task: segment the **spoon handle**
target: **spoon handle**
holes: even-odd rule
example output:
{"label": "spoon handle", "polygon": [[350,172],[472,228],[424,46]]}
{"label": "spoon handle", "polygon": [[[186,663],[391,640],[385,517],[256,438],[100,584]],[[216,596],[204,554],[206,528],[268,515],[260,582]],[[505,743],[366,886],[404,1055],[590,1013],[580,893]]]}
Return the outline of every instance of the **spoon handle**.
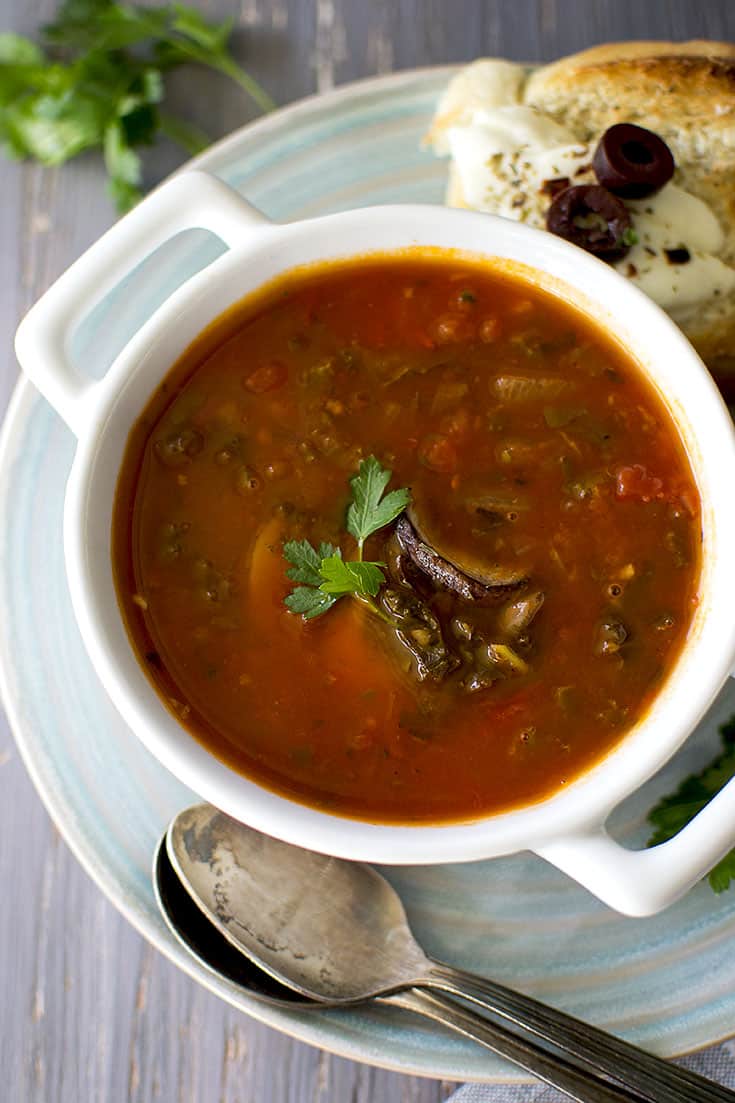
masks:
{"label": "spoon handle", "polygon": [[494,982],[438,962],[432,962],[432,968],[420,984],[468,1000],[536,1037],[544,1043],[555,1047],[587,1068],[635,1091],[647,1103],[735,1103],[735,1092],[647,1052],[590,1024]]}
{"label": "spoon handle", "polygon": [[388,1003],[412,1011],[439,1023],[503,1056],[579,1103],[645,1103],[645,1098],[625,1088],[611,1083],[593,1072],[575,1065],[560,1055],[554,1054],[471,1011],[443,994],[416,989],[410,989],[381,998],[381,1002]]}

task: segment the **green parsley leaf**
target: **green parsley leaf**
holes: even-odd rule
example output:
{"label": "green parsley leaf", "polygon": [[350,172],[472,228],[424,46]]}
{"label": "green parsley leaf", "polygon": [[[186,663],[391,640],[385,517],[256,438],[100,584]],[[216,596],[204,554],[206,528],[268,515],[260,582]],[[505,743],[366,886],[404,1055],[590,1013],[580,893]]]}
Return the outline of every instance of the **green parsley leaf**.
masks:
{"label": "green parsley leaf", "polygon": [[339,554],[322,559],[320,570],[322,581],[320,588],[323,593],[338,596],[353,594],[364,597],[375,597],[385,581],[385,577],[381,568],[384,564],[368,562],[345,562]]}
{"label": "green parsley leaf", "polygon": [[0,113],[0,132],[3,138],[14,150],[16,156],[31,157],[46,165],[56,165],[101,142],[101,119],[97,104],[85,98],[81,92],[71,89],[52,94],[38,93],[19,97],[5,106]]}
{"label": "green parsley leaf", "polygon": [[108,125],[105,131],[104,150],[105,163],[109,176],[108,189],[119,209],[129,209],[140,197],[140,185],[142,177],[142,169],[140,157],[129,144],[125,130],[121,120],[115,120]]}
{"label": "green parsley leaf", "polygon": [[196,128],[161,113],[158,106],[164,97],[164,74],[174,67],[193,61],[225,74],[238,83],[264,111],[273,108],[273,101],[234,60],[228,46],[233,21],[209,22],[198,10],[178,3],[154,7],[104,0],[65,0],[54,22],[42,29],[44,42],[50,46],[51,57],[30,40],[15,34],[0,34],[0,143],[8,157],[31,157],[46,165],[57,165],[90,148],[101,148],[110,177],[109,189],[120,211],[124,211],[141,197],[142,165],[135,147],[151,145],[162,132],[191,153],[199,153],[209,140]]}
{"label": "green parsley leaf", "polygon": [[384,562],[362,562],[362,550],[364,539],[394,519],[408,504],[410,493],[406,488],[384,495],[392,473],[383,468],[373,455],[360,463],[359,473],[350,480],[353,500],[348,509],[346,525],[359,544],[358,561],[345,561],[339,548],[324,541],[316,548],[307,539],[287,541],[282,552],[291,566],[286,572],[288,578],[300,584],[284,599],[288,609],[309,619],[324,613],[342,596],[353,596],[367,603],[373,613],[384,620],[391,620],[374,600],[386,580],[383,572]]}
{"label": "green parsley leaf", "polygon": [[350,480],[353,500],[348,509],[347,516],[347,529],[356,540],[361,552],[365,540],[373,533],[391,522],[406,508],[410,499],[410,491],[405,488],[383,495],[392,475],[391,471],[383,468],[375,456],[371,456],[361,462],[358,474]]}
{"label": "green parsley leaf", "polygon": [[0,34],[0,64],[6,65],[29,66],[35,66],[42,65],[45,60],[43,53],[35,43],[21,35],[8,32]]}
{"label": "green parsley leaf", "polygon": [[639,234],[631,227],[626,227],[621,236],[621,240],[624,245],[629,246],[636,245],[639,241]]}
{"label": "green parsley leaf", "polygon": [[341,550],[330,543],[322,542],[315,549],[307,539],[299,541],[289,541],[284,544],[283,550],[284,558],[293,565],[285,572],[291,580],[303,584],[294,588],[285,599],[285,603],[292,612],[300,614],[306,619],[311,619],[328,611],[336,602],[341,594],[334,596],[322,588],[323,578],[321,571],[322,565],[327,559],[341,561]]}
{"label": "green parsley leaf", "polygon": [[294,581],[318,588],[323,581],[320,571],[322,561],[327,557],[341,557],[341,551],[330,543],[324,542],[320,543],[319,548],[315,549],[308,540],[304,539],[300,541],[287,541],[282,548],[285,559],[294,566],[286,572],[287,576]]}
{"label": "green parsley leaf", "polygon": [[328,611],[336,602],[338,598],[322,591],[308,586],[298,586],[285,599],[285,603],[291,612],[303,615],[306,620],[311,619]]}
{"label": "green parsley leaf", "polygon": [[[685,779],[675,792],[662,798],[648,815],[648,820],[655,829],[647,844],[652,847],[666,841],[674,836],[696,816],[735,774],[735,715],[720,730],[724,749],[711,764],[702,771]],[[712,870],[708,877],[710,885],[716,893],[724,892],[735,878],[735,850],[731,850]]]}
{"label": "green parsley leaf", "polygon": [[732,881],[735,880],[735,850],[731,850],[710,872],[708,876],[708,880],[711,887],[715,893],[719,894],[725,891],[729,888]]}

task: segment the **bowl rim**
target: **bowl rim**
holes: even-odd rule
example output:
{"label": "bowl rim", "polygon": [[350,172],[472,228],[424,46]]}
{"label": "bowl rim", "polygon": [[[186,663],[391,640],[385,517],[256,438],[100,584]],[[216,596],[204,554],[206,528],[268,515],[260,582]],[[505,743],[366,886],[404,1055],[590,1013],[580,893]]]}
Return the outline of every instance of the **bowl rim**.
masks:
{"label": "bowl rim", "polygon": [[[136,692],[130,690],[130,672],[106,643],[93,607],[92,556],[88,539],[89,497],[103,439],[116,416],[121,394],[152,356],[173,325],[194,302],[212,295],[245,262],[251,264],[259,245],[230,250],[177,290],[155,313],[120,353],[97,390],[96,402],[80,439],[68,486],[64,520],[65,553],[74,609],[85,641],[103,685],[130,727],[154,755],[189,787],[225,811],[267,833],[342,857],[413,864],[471,860],[533,848],[554,838],[601,826],[614,806],[661,767],[687,737],[715,697],[735,662],[735,623],[725,625],[713,602],[706,618],[699,615],[698,639],[713,637],[713,623],[720,633],[719,655],[710,645],[705,684],[680,699],[679,731],[666,742],[642,744],[641,734],[654,726],[658,708],[693,641],[686,644],[652,710],[610,752],[561,792],[535,803],[466,823],[378,824],[321,811],[270,790],[232,770],[203,747],[168,712],[135,659],[136,666],[149,690],[139,699],[142,684],[133,677]],[[674,351],[689,372],[688,399],[694,391],[708,413],[706,457],[713,437],[722,441],[729,452],[731,476],[735,477],[735,432],[712,379],[686,339],[664,312],[628,281],[600,261],[552,235],[492,215],[414,204],[364,208],[280,226],[265,223],[259,244],[271,258],[279,243],[303,244],[316,234],[343,230],[353,220],[369,230],[387,219],[422,228],[440,221],[495,227],[496,239],[526,248],[535,257],[561,257],[575,274],[575,294],[586,294],[579,286],[588,277],[598,289],[596,303],[612,287],[653,328],[670,351]],[[685,433],[689,401],[674,409],[655,377],[654,382],[682,432],[698,482],[703,459],[691,455],[692,440]],[[710,518],[708,524],[735,558],[735,521]],[[630,758],[632,745],[641,758],[634,770],[628,760],[614,785],[609,764]],[[485,243],[474,251],[477,258],[492,256]],[[554,280],[537,265],[544,287]],[[227,307],[222,307],[208,317],[213,322]],[[365,250],[350,250],[344,255],[362,255]],[[297,261],[280,269],[282,273],[298,265]],[[169,369],[185,345],[168,362]]]}

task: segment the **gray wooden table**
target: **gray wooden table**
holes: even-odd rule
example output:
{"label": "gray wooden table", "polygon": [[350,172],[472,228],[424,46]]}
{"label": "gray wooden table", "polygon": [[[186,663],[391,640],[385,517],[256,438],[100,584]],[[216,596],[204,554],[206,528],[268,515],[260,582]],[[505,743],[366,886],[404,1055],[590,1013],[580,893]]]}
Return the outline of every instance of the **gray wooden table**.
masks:
{"label": "gray wooden table", "polygon": [[[280,1035],[228,1007],[175,970],[127,925],[79,868],[41,806],[15,750],[6,722],[0,715],[0,1099],[12,1103],[310,1103],[436,1103],[451,1094],[453,1085],[385,1072],[330,1056]],[[373,73],[443,62],[458,62],[483,54],[522,59],[550,59],[601,41],[634,38],[735,37],[735,0],[329,0],[200,0],[198,7],[216,16],[234,15],[238,21],[236,51],[280,104]],[[0,409],[4,409],[18,374],[11,339],[18,319],[51,282],[108,226],[114,216],[105,194],[100,160],[90,155],[58,171],[0,163],[0,225],[2,349],[0,356]],[[172,100],[215,138],[248,121],[249,104],[224,79],[189,71],[173,80]],[[31,33],[55,11],[54,0],[0,0],[0,29]],[[148,183],[155,183],[179,162],[174,149],[161,147],[147,158]]]}

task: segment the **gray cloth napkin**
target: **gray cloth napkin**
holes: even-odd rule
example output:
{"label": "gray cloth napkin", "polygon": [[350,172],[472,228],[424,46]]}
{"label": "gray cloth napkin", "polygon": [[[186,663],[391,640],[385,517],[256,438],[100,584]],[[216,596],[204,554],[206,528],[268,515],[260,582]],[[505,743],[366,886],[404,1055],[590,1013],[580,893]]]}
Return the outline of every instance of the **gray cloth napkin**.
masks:
{"label": "gray cloth napkin", "polygon": [[[456,1091],[446,1103],[564,1103],[568,1103],[568,1098],[557,1091],[542,1084],[515,1086],[468,1084]],[[697,1073],[726,1086],[735,1089],[735,1041],[727,1041],[682,1059],[679,1063]]]}

